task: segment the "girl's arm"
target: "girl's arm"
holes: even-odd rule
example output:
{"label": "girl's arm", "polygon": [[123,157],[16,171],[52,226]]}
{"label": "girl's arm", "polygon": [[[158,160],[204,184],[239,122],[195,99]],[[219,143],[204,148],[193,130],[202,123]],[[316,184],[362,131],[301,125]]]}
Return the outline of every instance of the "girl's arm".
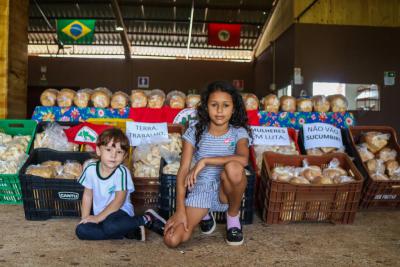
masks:
{"label": "girl's arm", "polygon": [[82,200],[82,213],[81,218],[84,219],[90,216],[91,207],[92,205],[93,193],[92,189],[86,188],[85,186]]}

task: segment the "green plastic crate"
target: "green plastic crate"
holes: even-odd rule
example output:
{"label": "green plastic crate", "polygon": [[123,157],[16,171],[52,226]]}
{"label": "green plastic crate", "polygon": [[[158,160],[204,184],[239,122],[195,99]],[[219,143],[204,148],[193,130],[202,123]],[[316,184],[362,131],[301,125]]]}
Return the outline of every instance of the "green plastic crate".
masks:
{"label": "green plastic crate", "polygon": [[[18,177],[18,173],[14,174],[0,174],[0,204],[22,204],[22,196],[20,182]],[[2,132],[13,136],[18,135],[27,135],[31,136],[31,140],[27,147],[26,153],[29,154],[31,148],[33,143],[36,131],[37,122],[33,120],[9,120],[0,120],[0,132]]]}

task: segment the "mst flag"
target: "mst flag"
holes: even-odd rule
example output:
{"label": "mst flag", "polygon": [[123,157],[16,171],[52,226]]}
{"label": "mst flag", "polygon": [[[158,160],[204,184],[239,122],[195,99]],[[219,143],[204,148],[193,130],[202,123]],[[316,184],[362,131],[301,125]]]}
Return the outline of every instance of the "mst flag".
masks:
{"label": "mst flag", "polygon": [[240,37],[241,25],[239,24],[227,24],[213,23],[209,23],[208,26],[208,44],[210,45],[221,46],[239,46],[240,44]]}
{"label": "mst flag", "polygon": [[65,44],[91,44],[93,40],[95,25],[95,20],[91,19],[57,19],[57,35],[59,40]]}

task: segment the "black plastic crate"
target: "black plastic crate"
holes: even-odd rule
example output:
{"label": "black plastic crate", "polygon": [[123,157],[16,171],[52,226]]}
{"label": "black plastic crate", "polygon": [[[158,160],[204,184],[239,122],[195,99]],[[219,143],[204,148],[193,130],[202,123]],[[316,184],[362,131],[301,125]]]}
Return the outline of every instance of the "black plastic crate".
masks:
{"label": "black plastic crate", "polygon": [[91,157],[91,153],[79,152],[60,152],[49,149],[35,149],[21,169],[19,176],[21,184],[22,194],[25,216],[26,220],[45,220],[56,217],[81,217],[81,203],[84,187],[75,180],[71,179],[45,178],[25,174],[27,167],[33,164],[39,164],[48,160],[55,160],[63,162],[69,160],[73,160],[82,163]]}
{"label": "black plastic crate", "polygon": [[[159,204],[159,211],[160,215],[166,219],[167,219],[174,214],[176,207],[176,175],[170,175],[162,174],[160,177]],[[240,212],[240,219],[242,224],[251,224],[253,221],[254,201],[255,175],[254,171],[249,167],[245,168],[250,171],[250,175],[247,175],[248,182],[241,205]],[[226,223],[226,212],[214,212],[214,216],[217,223]]]}

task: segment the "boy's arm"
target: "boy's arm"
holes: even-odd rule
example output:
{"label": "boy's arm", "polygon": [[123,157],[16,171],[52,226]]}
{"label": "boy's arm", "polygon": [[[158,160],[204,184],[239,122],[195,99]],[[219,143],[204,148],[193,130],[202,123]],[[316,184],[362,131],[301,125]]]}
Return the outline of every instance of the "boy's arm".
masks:
{"label": "boy's arm", "polygon": [[122,206],[125,201],[127,193],[127,191],[116,191],[115,194],[115,198],[109,204],[102,212],[95,216],[91,216],[93,220],[88,221],[90,222],[99,223],[105,220],[108,216],[114,212],[118,211]]}
{"label": "boy's arm", "polygon": [[82,213],[81,218],[84,219],[90,216],[91,206],[92,208],[93,193],[92,189],[85,187],[82,199]]}

